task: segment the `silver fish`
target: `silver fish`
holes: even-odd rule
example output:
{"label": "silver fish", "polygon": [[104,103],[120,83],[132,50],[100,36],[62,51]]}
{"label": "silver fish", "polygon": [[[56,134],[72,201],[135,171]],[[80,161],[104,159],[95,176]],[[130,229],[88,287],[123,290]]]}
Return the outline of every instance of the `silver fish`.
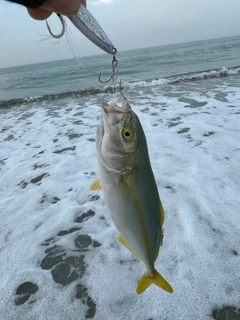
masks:
{"label": "silver fish", "polygon": [[172,288],[169,284],[158,272],[154,267],[154,263],[158,256],[162,234],[162,227],[164,220],[164,211],[159,196],[155,180],[150,163],[145,135],[139,120],[126,99],[113,100],[110,104],[103,103],[102,108],[102,118],[97,130],[96,146],[100,178],[91,185],[91,190],[102,190],[108,211],[113,222],[120,234],[117,239],[134,254],[136,258],[144,264],[147,270],[142,277],[136,289],[136,294],[141,294],[153,283],[169,293],[173,292]]}

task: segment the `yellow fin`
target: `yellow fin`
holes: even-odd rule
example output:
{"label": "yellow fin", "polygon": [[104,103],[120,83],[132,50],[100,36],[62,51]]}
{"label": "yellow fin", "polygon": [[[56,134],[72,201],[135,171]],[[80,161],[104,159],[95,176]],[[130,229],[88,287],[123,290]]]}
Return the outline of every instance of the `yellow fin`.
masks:
{"label": "yellow fin", "polygon": [[139,294],[143,293],[152,283],[164,290],[172,294],[173,290],[169,283],[155,270],[154,271],[154,275],[150,277],[145,272],[141,279],[136,289],[136,293]]}
{"label": "yellow fin", "polygon": [[159,209],[160,221],[160,226],[162,229],[162,226],[164,222],[164,209],[163,209],[161,201],[159,201],[160,211]]}
{"label": "yellow fin", "polygon": [[94,191],[98,191],[102,189],[100,179],[99,178],[93,182],[90,187],[90,189]]}
{"label": "yellow fin", "polygon": [[[159,218],[160,228],[162,231],[162,226],[164,222],[164,210],[162,206],[161,201],[159,201]],[[158,250],[154,261],[156,261],[158,257],[160,249],[160,244],[161,246],[162,239],[160,239],[160,242]]]}
{"label": "yellow fin", "polygon": [[128,249],[140,262],[140,259],[131,248],[130,248],[121,235],[118,236],[118,241]]}

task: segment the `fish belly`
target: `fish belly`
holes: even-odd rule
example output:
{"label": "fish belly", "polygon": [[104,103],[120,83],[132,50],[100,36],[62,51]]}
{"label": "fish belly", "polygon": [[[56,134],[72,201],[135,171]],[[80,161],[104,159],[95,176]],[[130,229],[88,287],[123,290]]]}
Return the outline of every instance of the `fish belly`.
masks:
{"label": "fish belly", "polygon": [[147,211],[142,202],[138,199],[145,190],[136,192],[130,188],[133,188],[124,177],[116,174],[110,174],[104,167],[99,165],[100,177],[104,198],[109,214],[115,226],[125,241],[134,253],[145,265],[148,270],[152,270],[154,264],[157,248],[159,245],[159,234],[160,230],[156,230],[156,223],[154,219],[145,219],[150,217],[144,215],[144,211]]}

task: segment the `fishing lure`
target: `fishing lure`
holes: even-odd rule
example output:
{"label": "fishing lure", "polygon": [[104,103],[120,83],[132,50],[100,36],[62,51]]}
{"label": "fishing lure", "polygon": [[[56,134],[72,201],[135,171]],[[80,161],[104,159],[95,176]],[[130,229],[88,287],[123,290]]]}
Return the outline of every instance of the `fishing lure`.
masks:
{"label": "fishing lure", "polygon": [[[110,54],[116,54],[116,49],[106,34],[96,20],[92,15],[87,9],[86,7],[81,4],[77,13],[69,16],[68,17],[75,27],[97,46],[106,52]],[[29,8],[37,8],[42,6],[47,0],[8,0],[8,1],[17,3]],[[58,13],[58,17],[60,18],[63,28],[61,34],[56,36],[52,33],[48,24],[48,29],[50,33],[53,37],[60,38],[64,34],[65,30],[63,18]]]}
{"label": "fishing lure", "polygon": [[[97,21],[87,9],[84,5],[81,4],[77,13],[69,16],[67,16],[76,28],[93,43],[104,51],[108,53],[113,55],[112,66],[112,72],[109,79],[105,81],[101,81],[101,72],[99,76],[99,82],[106,83],[112,80],[114,84],[114,81],[118,75],[115,75],[116,67],[118,62],[116,59],[117,50],[109,38],[103,30]],[[9,1],[17,3],[29,8],[37,8],[42,6],[47,0],[7,0]],[[65,31],[65,23],[62,16],[59,14],[57,14],[60,20],[62,25],[62,29],[61,33],[57,35],[53,34],[47,21],[46,22],[49,33],[55,38],[60,38],[64,35]]]}
{"label": "fishing lure", "polygon": [[77,13],[69,16],[68,17],[78,30],[84,34],[85,36],[97,46],[106,52],[110,54],[114,54],[116,50],[116,49],[106,34],[96,20],[88,10],[81,4],[80,3],[80,7]]}

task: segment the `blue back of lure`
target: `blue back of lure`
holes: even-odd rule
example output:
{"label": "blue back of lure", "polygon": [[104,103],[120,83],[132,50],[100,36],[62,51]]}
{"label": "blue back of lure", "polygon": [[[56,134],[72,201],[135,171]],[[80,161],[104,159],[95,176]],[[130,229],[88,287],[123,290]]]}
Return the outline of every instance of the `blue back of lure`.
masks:
{"label": "blue back of lure", "polygon": [[110,54],[114,53],[116,49],[114,47],[112,43],[106,34],[96,20],[86,8],[81,3],[79,10],[76,14],[69,16],[68,17],[78,30],[84,34],[87,38],[100,48],[106,52]]}

